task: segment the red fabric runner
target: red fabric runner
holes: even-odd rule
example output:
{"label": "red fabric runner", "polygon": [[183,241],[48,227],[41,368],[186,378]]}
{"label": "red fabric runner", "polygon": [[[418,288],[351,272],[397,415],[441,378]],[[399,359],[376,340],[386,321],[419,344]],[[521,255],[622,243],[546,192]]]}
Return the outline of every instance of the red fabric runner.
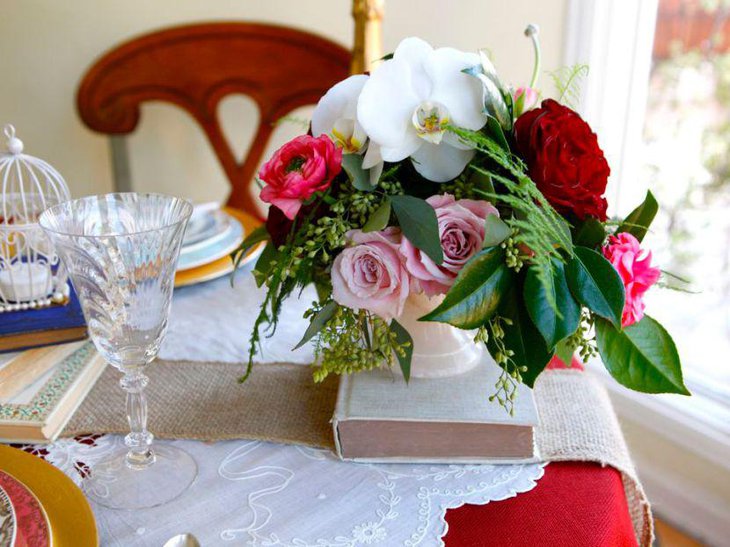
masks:
{"label": "red fabric runner", "polygon": [[547,465],[543,476],[532,490],[509,499],[484,505],[465,505],[460,508],[447,511],[448,532],[444,537],[446,547],[532,547],[537,546],[554,547],[620,547],[637,545],[620,474],[616,469],[585,462],[558,462]]}
{"label": "red fabric runner", "polygon": [[[444,537],[445,547],[519,547],[523,546],[566,547],[637,546],[620,473],[616,469],[586,462],[558,462],[547,465],[543,476],[533,490],[503,501],[481,505],[465,505],[460,508],[447,511],[448,532]],[[555,358],[547,368],[566,368],[563,362]],[[571,367],[583,370],[582,363],[574,358]]]}

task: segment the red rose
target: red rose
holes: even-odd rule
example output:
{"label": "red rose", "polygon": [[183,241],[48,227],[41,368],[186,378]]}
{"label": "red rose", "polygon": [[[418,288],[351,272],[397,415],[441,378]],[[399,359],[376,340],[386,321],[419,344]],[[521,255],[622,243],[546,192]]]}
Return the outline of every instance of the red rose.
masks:
{"label": "red rose", "polygon": [[258,176],[266,185],[262,190],[260,196],[263,201],[275,205],[290,219],[294,218],[305,201],[317,192],[325,190],[329,187],[333,179],[341,170],[342,152],[326,134],[315,138],[309,135],[303,135],[292,140],[276,151],[270,160],[263,165]]}
{"label": "red rose", "polygon": [[542,101],[541,107],[528,111],[518,118],[515,124],[515,137],[518,151],[527,164],[530,177],[554,208],[562,214],[573,212],[580,220],[590,216],[605,221],[607,204],[604,194],[610,169],[595,135],[587,123],[574,111],[550,99]]}

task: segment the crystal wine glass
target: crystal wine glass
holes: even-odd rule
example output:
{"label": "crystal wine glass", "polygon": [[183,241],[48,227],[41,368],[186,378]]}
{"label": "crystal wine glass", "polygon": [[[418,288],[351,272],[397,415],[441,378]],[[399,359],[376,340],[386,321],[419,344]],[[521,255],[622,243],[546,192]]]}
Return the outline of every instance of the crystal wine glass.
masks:
{"label": "crystal wine glass", "polygon": [[145,369],[156,357],[166,330],[174,283],[174,275],[184,232],[192,211],[191,204],[181,199],[157,194],[119,193],[83,198],[59,204],[44,212],[38,221],[54,244],[58,254],[66,266],[84,312],[91,338],[100,354],[124,374],[119,383],[127,394],[127,416],[130,432],[125,438],[126,448],[98,462],[82,485],[87,496],[102,505],[113,508],[134,509],[156,506],[176,498],[191,485],[197,474],[197,465],[189,454],[173,446],[152,446],[153,436],[147,429],[147,403],[144,389],[148,382]]}

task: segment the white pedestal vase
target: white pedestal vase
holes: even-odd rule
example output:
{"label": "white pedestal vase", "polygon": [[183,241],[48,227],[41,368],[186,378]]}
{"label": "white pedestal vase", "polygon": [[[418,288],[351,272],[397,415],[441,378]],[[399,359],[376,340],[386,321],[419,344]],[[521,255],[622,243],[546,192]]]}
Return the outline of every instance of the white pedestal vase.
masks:
{"label": "white pedestal vase", "polygon": [[486,351],[483,345],[474,343],[474,332],[460,329],[444,323],[418,321],[418,319],[432,310],[443,300],[443,296],[430,298],[423,295],[411,295],[406,302],[402,315],[396,319],[409,333],[413,340],[413,356],[411,366],[411,378],[436,378],[452,376],[464,373],[474,368],[482,358]]}

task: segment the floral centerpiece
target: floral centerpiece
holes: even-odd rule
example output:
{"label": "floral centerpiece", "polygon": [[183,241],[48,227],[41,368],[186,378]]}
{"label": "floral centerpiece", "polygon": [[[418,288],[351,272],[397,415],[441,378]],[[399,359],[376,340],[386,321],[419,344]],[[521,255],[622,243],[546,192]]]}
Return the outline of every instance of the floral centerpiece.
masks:
{"label": "floral centerpiece", "polygon": [[[415,330],[433,322],[461,330],[465,345],[485,347],[502,371],[491,398],[511,410],[518,382],[531,386],[555,355],[569,364],[575,351],[585,360],[598,352],[611,375],[626,387],[645,392],[686,393],[677,351],[667,331],[644,312],[643,295],[662,275],[641,243],[658,207],[651,193],[625,220],[608,219],[605,192],[610,169],[593,131],[580,115],[558,100],[538,100],[539,46],[533,25],[526,30],[535,47],[536,66],[529,86],[512,89],[503,84],[486,52],[468,53],[449,48],[435,49],[419,38],[407,38],[368,75],[354,75],[335,85],[322,97],[312,116],[310,132],[282,146],[260,170],[261,199],[271,204],[265,225],[247,238],[237,256],[260,241],[270,240],[252,273],[266,294],[251,337],[248,376],[262,335],[273,333],[286,298],[313,283],[319,296],[304,316],[311,321],[299,345],[312,341],[315,349],[314,379],[398,365],[407,381],[411,374]],[[418,322],[402,320],[411,302],[420,301]],[[570,95],[570,85],[564,84],[563,95]]]}

